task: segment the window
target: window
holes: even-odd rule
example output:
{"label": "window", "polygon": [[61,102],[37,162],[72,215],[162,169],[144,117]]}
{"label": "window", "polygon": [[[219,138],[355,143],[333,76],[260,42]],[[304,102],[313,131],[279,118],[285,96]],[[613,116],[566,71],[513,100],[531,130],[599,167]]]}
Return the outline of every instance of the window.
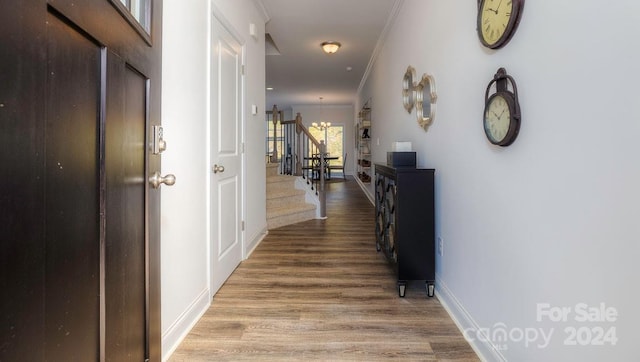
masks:
{"label": "window", "polygon": [[151,13],[153,0],[109,0],[111,3],[136,32],[142,37],[147,44],[152,45],[151,32]]}
{"label": "window", "polygon": [[[341,164],[345,161],[343,160],[344,154],[344,125],[332,125],[326,129],[326,136],[329,140],[326,142],[327,148],[327,152],[332,156],[336,156],[340,158],[334,163]],[[309,130],[312,135],[319,141],[321,140],[325,140],[325,130],[319,129],[315,127],[310,127]]]}
{"label": "window", "polygon": [[137,22],[148,32],[150,31],[150,0],[119,0],[126,8]]}
{"label": "window", "polygon": [[[275,129],[275,135],[276,145],[278,160],[283,156],[283,146],[284,138],[282,132],[283,130],[279,120],[275,126],[270,116],[266,117],[267,125],[267,135],[266,139],[265,148],[266,159],[269,160],[273,152],[274,138],[274,127]],[[270,112],[267,112],[269,116]]]}

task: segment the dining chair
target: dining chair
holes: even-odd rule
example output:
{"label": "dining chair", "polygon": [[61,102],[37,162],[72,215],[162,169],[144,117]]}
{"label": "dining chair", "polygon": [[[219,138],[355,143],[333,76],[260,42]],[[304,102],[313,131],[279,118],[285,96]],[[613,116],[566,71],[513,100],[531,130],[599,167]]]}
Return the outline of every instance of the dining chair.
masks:
{"label": "dining chair", "polygon": [[342,163],[342,165],[331,165],[331,163],[328,167],[329,173],[329,175],[331,170],[341,170],[342,172],[343,177],[346,181],[345,167],[347,158],[347,153],[345,153],[344,156]]}

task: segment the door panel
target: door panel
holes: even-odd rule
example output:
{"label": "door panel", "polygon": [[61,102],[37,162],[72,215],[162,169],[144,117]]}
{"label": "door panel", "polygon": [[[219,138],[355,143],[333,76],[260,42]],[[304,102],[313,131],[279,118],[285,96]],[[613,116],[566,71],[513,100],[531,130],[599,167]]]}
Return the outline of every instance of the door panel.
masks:
{"label": "door panel", "polygon": [[239,137],[239,125],[237,121],[239,118],[239,109],[240,101],[238,92],[239,88],[239,82],[240,50],[232,44],[230,39],[221,38],[217,44],[218,54],[219,94],[219,114],[221,122],[218,123],[218,154],[232,157],[238,155]]}
{"label": "door panel", "polygon": [[[218,182],[218,194],[220,198],[218,206],[219,214],[219,218],[221,225],[229,225],[234,226],[238,224],[237,216],[238,212],[237,202],[239,198],[238,191],[238,182],[237,177],[230,177]],[[239,242],[237,233],[235,227],[223,227],[218,228],[219,232],[218,239],[218,261],[224,261],[225,256],[229,253],[233,253],[233,248],[238,246]]]}
{"label": "door panel", "polygon": [[140,361],[144,360],[146,331],[145,320],[146,309],[145,276],[145,152],[147,79],[126,65],[122,59],[110,52],[107,59],[108,64],[107,79],[108,90],[107,109],[107,117],[105,125],[106,163],[106,219],[105,266],[106,324],[106,359],[117,361],[129,360]]}
{"label": "door panel", "polygon": [[[43,88],[46,77],[46,51],[43,52],[45,28],[46,9],[31,1],[19,1],[3,7],[0,13],[0,105],[0,175],[0,231],[0,346],[0,361],[39,361],[44,359],[44,282],[45,278],[44,209],[44,93]],[[36,342],[27,344],[22,342],[30,339]]]}
{"label": "door panel", "polygon": [[242,47],[214,17],[212,40],[212,88],[216,90],[212,99],[211,137],[212,167],[216,165],[224,167],[224,172],[213,172],[212,177],[211,223],[212,227],[212,283],[211,290],[214,295],[242,260],[242,154],[241,150],[242,90],[241,68],[242,64]]}
{"label": "door panel", "polygon": [[45,281],[46,355],[49,360],[94,360],[98,356],[99,338],[99,324],[86,321],[99,321],[99,221],[99,187],[98,150],[101,72],[101,48],[55,16],[49,15],[47,19],[48,27],[48,78],[46,110],[47,115],[45,151],[46,155],[45,192],[46,258]]}

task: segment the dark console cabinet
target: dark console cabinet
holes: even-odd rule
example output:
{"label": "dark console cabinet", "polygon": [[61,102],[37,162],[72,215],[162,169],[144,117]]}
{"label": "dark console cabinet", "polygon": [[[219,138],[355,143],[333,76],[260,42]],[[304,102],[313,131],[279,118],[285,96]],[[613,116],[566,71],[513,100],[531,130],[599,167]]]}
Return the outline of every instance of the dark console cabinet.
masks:
{"label": "dark console cabinet", "polygon": [[376,246],[378,251],[383,251],[397,274],[399,295],[404,298],[407,282],[411,280],[424,280],[428,296],[432,297],[434,293],[435,271],[435,239],[434,202],[434,169],[418,169],[414,167],[392,167],[381,164],[375,164],[375,188]]}

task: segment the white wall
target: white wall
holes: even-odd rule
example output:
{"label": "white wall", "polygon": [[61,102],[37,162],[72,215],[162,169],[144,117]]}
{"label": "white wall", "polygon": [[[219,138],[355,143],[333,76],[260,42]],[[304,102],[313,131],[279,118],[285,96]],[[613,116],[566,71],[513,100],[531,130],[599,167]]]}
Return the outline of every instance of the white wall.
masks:
{"label": "white wall", "polygon": [[347,161],[345,169],[345,174],[354,174],[355,167],[354,142],[354,108],[350,105],[293,105],[292,110],[295,119],[296,113],[301,113],[303,124],[310,129],[312,122],[331,122],[333,126],[341,125],[344,126],[344,141],[343,150],[347,152]]}
{"label": "white wall", "polygon": [[[163,154],[163,173],[174,173],[178,179],[172,188],[163,188],[162,201],[162,313],[163,355],[165,360],[210,304],[209,287],[208,181],[210,177],[208,159],[207,142],[209,111],[209,87],[208,80],[210,23],[214,14],[239,37],[244,47],[246,68],[244,100],[245,118],[244,141],[246,145],[245,170],[245,253],[249,252],[266,232],[264,142],[265,124],[264,120],[265,102],[264,27],[265,19],[252,0],[201,0],[185,2],[177,0],[165,0],[163,26],[163,125],[167,149]],[[248,26],[255,23],[258,35],[256,40],[250,36]],[[251,104],[258,105],[259,115],[251,116]]]}
{"label": "white wall", "polygon": [[[421,167],[436,168],[436,234],[444,239],[444,256],[437,256],[437,288],[440,299],[446,303],[463,328],[469,328],[469,337],[476,337],[475,330],[486,327],[491,334],[500,329],[513,333],[506,343],[485,343],[475,338],[475,345],[487,360],[534,361],[619,361],[632,359],[640,314],[637,308],[640,252],[640,141],[640,118],[635,108],[640,102],[640,42],[640,3],[630,0],[605,3],[592,0],[527,0],[519,29],[507,47],[493,52],[481,46],[476,33],[476,2],[437,0],[406,0],[359,98],[360,104],[372,96],[373,160],[382,163],[394,140],[412,141]],[[512,146],[505,148],[493,147],[484,136],[482,121],[485,88],[499,67],[504,67],[517,83],[523,115],[520,135]],[[415,66],[419,76],[426,71],[435,77],[438,95],[436,120],[426,134],[416,123],[415,112],[410,115],[402,108],[402,77],[408,65]],[[583,337],[599,328],[615,328],[618,340],[616,346],[564,346],[570,328],[582,328]],[[579,302],[598,308],[602,302],[618,311],[617,321],[600,323],[576,322],[576,307]],[[566,322],[536,321],[538,303],[571,308]],[[548,347],[538,349],[542,336],[528,346],[518,338],[520,331],[535,329],[548,334],[553,330]]]}

